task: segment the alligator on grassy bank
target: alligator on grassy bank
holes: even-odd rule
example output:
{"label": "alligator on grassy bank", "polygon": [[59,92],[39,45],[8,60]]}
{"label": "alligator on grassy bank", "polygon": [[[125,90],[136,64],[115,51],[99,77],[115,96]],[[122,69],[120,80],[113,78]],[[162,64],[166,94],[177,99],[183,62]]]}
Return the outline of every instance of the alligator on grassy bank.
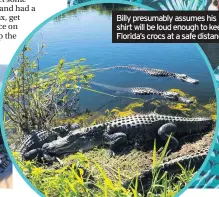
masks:
{"label": "alligator on grassy bank", "polygon": [[[185,169],[189,168],[190,169],[198,170],[201,166],[207,155],[209,148],[203,148],[205,149],[198,150],[198,152],[197,153],[193,153],[189,155],[182,156],[177,158],[168,160],[169,159],[164,160],[161,164],[157,166],[157,169],[159,169],[159,173],[157,178],[161,178],[165,172],[168,172],[167,176],[170,176],[174,174],[179,173],[183,170],[182,169],[181,165]],[[126,181],[123,185],[123,187],[127,188],[131,187],[135,187],[136,181],[138,186],[138,191],[142,193],[142,192],[147,191],[150,187],[152,183],[153,177],[153,173],[157,173],[152,171],[156,168],[151,168],[149,169],[144,171],[139,174],[138,176]]]}
{"label": "alligator on grassy bank", "polygon": [[63,137],[67,135],[70,130],[73,130],[79,128],[79,125],[77,124],[71,124],[73,125],[68,125],[55,127],[53,128],[49,131],[45,130],[39,131],[32,131],[32,133],[30,135],[26,136],[24,140],[21,143],[18,149],[21,154],[22,159],[25,160],[31,160],[37,157],[37,158],[44,157],[47,161],[52,160],[52,159],[49,154],[48,154],[44,151],[41,150],[42,146],[46,143],[51,142],[58,139],[59,137]]}
{"label": "alligator on grassy bank", "polygon": [[[48,155],[62,156],[63,155],[77,152],[81,150],[86,151],[98,146],[105,145],[109,146],[111,152],[116,151],[125,145],[129,144],[138,144],[143,143],[158,137],[166,141],[170,136],[170,140],[168,153],[177,150],[179,143],[177,138],[191,134],[200,133],[204,132],[212,127],[213,121],[209,118],[199,117],[195,118],[191,118],[172,116],[162,115],[154,113],[147,114],[138,114],[120,118],[107,122],[88,127],[80,128],[71,131],[64,137],[49,142],[42,141],[39,146],[35,146],[32,144],[38,144],[35,137],[30,137],[22,143],[23,151],[21,153],[23,159],[33,159],[38,154],[43,156]],[[50,157],[46,157],[45,160],[50,160]],[[29,146],[29,148],[24,147]]]}
{"label": "alligator on grassy bank", "polygon": [[147,74],[152,76],[159,77],[167,77],[177,79],[183,81],[181,82],[186,82],[192,84],[199,84],[199,80],[195,79],[192,78],[185,74],[177,73],[175,73],[159,69],[148,68],[144,67],[136,66],[137,65],[131,66],[125,65],[123,66],[114,66],[107,68],[93,69],[93,71],[101,71],[115,69],[125,69],[139,71]]}

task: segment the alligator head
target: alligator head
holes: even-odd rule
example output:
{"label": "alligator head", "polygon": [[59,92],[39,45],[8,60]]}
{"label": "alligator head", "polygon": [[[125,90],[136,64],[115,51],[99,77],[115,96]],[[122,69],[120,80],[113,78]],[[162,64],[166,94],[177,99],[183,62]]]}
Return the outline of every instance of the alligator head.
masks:
{"label": "alligator head", "polygon": [[78,129],[80,127],[79,124],[75,123],[73,124],[69,124],[61,126],[55,127],[51,129],[52,132],[57,134],[58,136],[63,137],[65,136],[72,130]]}
{"label": "alligator head", "polygon": [[181,97],[179,93],[167,91],[165,91],[164,93],[163,91],[163,96],[168,99],[172,101],[178,101],[188,104],[190,104],[194,102],[188,98],[184,97]]}
{"label": "alligator head", "polygon": [[180,97],[182,96],[178,97],[178,100],[181,102],[188,104],[192,104],[193,102],[193,101],[185,97]]}
{"label": "alligator head", "polygon": [[176,78],[184,82],[185,82],[193,84],[199,84],[199,80],[194,79],[184,74],[175,74],[175,78]]}
{"label": "alligator head", "polygon": [[44,144],[42,147],[45,150],[50,153],[55,153],[53,154],[59,155],[73,153],[80,151],[84,151],[89,150],[93,148],[102,144],[103,133],[105,128],[105,126],[96,125],[96,126],[85,128],[77,129],[73,131],[71,131],[68,135],[64,137],[49,143]]}
{"label": "alligator head", "polygon": [[178,100],[179,95],[180,97],[179,93],[167,91],[165,91],[164,93],[163,91],[163,96],[168,99],[170,100],[174,100],[174,101]]}

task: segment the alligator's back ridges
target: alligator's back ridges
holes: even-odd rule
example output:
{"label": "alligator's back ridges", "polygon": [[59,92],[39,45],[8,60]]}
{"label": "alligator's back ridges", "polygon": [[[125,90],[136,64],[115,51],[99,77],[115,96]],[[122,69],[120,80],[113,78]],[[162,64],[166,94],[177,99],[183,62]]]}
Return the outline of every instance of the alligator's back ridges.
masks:
{"label": "alligator's back ridges", "polygon": [[193,103],[194,102],[190,99],[185,97],[180,96],[180,94],[175,92],[167,91],[163,91],[157,90],[153,88],[143,87],[136,87],[132,88],[129,88],[129,92],[130,92],[136,95],[158,95],[162,97],[171,101],[176,101],[189,104]]}
{"label": "alligator's back ridges", "polygon": [[[184,167],[182,168],[189,169],[193,169],[197,170],[200,168],[204,161],[206,157],[209,150],[209,148],[205,148],[201,150],[198,150],[198,153],[193,153],[189,155],[182,156],[174,159],[169,158],[169,161],[165,161],[161,164],[159,166],[159,171],[160,169],[159,176],[160,177],[162,176],[164,172],[167,172],[169,176],[170,175],[178,173],[180,173],[182,170],[180,166],[180,165]],[[138,176],[127,181],[122,185],[126,188],[133,185],[136,183],[136,178],[137,178],[137,180],[139,188],[138,187],[139,192],[141,192],[146,190],[151,186],[152,180],[152,168],[149,169],[144,171],[139,174]]]}
{"label": "alligator's back ridges", "polygon": [[[154,95],[154,94],[158,95],[163,96],[165,91],[160,91],[153,88],[143,87],[132,87],[134,88],[130,88],[130,91],[137,95]],[[179,94],[178,95],[179,97]]]}
{"label": "alligator's back ridges", "polygon": [[169,72],[164,70],[151,68],[147,68],[138,66],[129,66],[123,65],[125,66],[116,66],[111,68],[123,68],[135,70],[144,72],[152,76],[167,77],[171,77],[175,78],[176,77],[176,73]]}
{"label": "alligator's back ridges", "polygon": [[133,121],[139,121],[139,123],[145,123],[157,121],[165,121],[180,122],[200,122],[200,123],[204,121],[211,121],[211,119],[210,118],[200,117],[196,117],[190,118],[186,117],[174,116],[162,115],[154,113],[151,113],[147,114],[138,114],[132,115],[125,117],[118,118],[114,120],[110,121],[104,124],[114,123],[115,122],[120,122],[120,121],[125,124],[125,123]]}
{"label": "alligator's back ridges", "polygon": [[32,140],[38,137],[43,135],[47,135],[47,131],[39,131],[33,130],[29,135],[25,136],[25,137],[20,144],[20,148],[19,146],[18,149],[19,153],[23,148],[25,146],[29,143],[27,142],[34,141]]}
{"label": "alligator's back ridges", "polygon": [[104,124],[109,125],[113,127],[122,127],[126,126],[126,128],[139,128],[141,127],[146,130],[148,125],[148,128],[155,126],[154,127],[170,122],[171,122],[177,125],[178,129],[182,129],[182,132],[188,129],[188,131],[194,129],[200,129],[205,128],[211,125],[213,121],[209,118],[199,117],[195,118],[191,118],[175,116],[162,115],[154,113],[150,113],[148,114],[137,114],[130,116],[118,118],[108,122]]}
{"label": "alligator's back ridges", "polygon": [[172,72],[164,71],[166,70],[157,69],[142,67],[134,65],[135,66],[124,65],[120,65],[122,66],[114,66],[106,68],[94,69],[92,70],[95,71],[101,71],[115,69],[115,68],[128,69],[133,70],[140,71],[149,75],[157,77],[167,77],[174,78],[180,80],[184,82],[187,82],[193,84],[199,84],[199,80],[194,79],[190,77],[185,74],[176,73]]}
{"label": "alligator's back ridges", "polygon": [[84,135],[84,137],[92,137],[96,136],[97,137],[101,135],[106,132],[111,135],[115,133],[122,132],[126,134],[128,138],[128,141],[132,142],[132,141],[137,139],[141,141],[147,141],[155,138],[158,134],[158,129],[163,125],[167,123],[172,123],[176,125],[178,131],[173,135],[180,136],[184,136],[187,134],[191,134],[200,133],[204,131],[212,126],[212,120],[209,118],[200,118],[202,117],[192,118],[174,116],[162,115],[154,113],[149,113],[147,114],[137,114],[129,116],[123,117],[118,118],[102,124],[99,124],[81,129],[75,131],[70,134],[76,136],[76,132],[78,132],[80,136]]}
{"label": "alligator's back ridges", "polygon": [[[166,123],[172,123],[176,124],[177,128],[177,134],[181,135],[180,134],[180,133],[184,134],[193,132],[197,131],[198,132],[212,126],[212,119],[203,117],[194,117],[192,118],[176,116],[171,116],[158,114],[151,112],[153,113],[143,114],[137,114],[124,117],[117,118],[113,120],[100,124],[99,124],[92,126],[86,127],[69,133],[75,135],[77,131],[78,133],[83,134],[93,135],[104,132],[104,128],[109,127],[109,133],[114,133],[120,131],[125,132],[123,133],[130,132],[130,131],[135,133],[137,131],[136,130],[144,132],[149,138],[151,133],[152,134],[162,125]],[[94,130],[98,128],[100,128],[96,131]],[[150,137],[152,138],[155,136],[153,135]]]}
{"label": "alligator's back ridges", "polygon": [[[157,113],[151,113],[147,114],[139,114],[123,117],[118,118],[114,120],[101,124],[93,125],[95,126],[86,127],[70,131],[68,135],[60,139],[51,142],[43,144],[42,149],[48,153],[59,155],[81,151],[85,151],[95,148],[93,147],[108,145],[111,151],[116,151],[116,149],[128,144],[144,143],[156,138],[159,138],[165,141],[170,137],[170,147],[168,152],[174,151],[178,148],[179,142],[175,137],[180,137],[192,133],[192,134],[206,132],[205,128],[206,129],[212,126],[212,121],[208,118],[191,118],[172,116],[156,114]],[[174,136],[171,136],[171,132]]]}
{"label": "alligator's back ridges", "polygon": [[24,155],[27,151],[28,151],[35,148],[40,148],[44,143],[52,141],[57,139],[57,134],[55,132],[41,131],[32,131],[30,135],[26,136],[25,138],[21,143],[20,148],[19,146],[18,151],[20,152],[22,159]]}
{"label": "alligator's back ridges", "polygon": [[174,101],[178,101],[186,103],[192,103],[193,101],[187,98],[183,97],[181,97],[179,93],[167,91],[161,91],[153,88],[145,87],[126,87],[128,88],[117,87],[105,84],[95,82],[91,81],[90,84],[112,90],[129,93],[136,95],[158,95],[169,100]]}
{"label": "alligator's back ridges", "polygon": [[119,66],[114,66],[106,68],[94,69],[95,72],[95,70],[97,71],[101,71],[115,69],[115,68],[122,69],[127,69],[139,71],[144,72],[148,74],[153,76],[166,77],[175,77],[176,74],[174,73],[159,69],[150,68],[142,67],[136,65],[130,66],[132,65],[123,65]]}

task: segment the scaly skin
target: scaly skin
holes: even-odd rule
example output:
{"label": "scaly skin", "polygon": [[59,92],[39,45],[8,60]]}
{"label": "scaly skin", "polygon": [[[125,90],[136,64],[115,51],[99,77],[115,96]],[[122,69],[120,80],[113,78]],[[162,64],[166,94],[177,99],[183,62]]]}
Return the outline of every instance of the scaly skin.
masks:
{"label": "scaly skin", "polygon": [[[179,164],[180,164],[185,168],[189,167],[189,169],[193,169],[197,170],[200,168],[206,157],[208,152],[208,148],[202,150],[198,150],[198,153],[194,153],[189,155],[187,155],[173,159],[172,159],[165,161],[160,165],[159,166],[160,172],[158,178],[162,176],[165,171],[168,173],[168,176],[173,174],[180,173],[182,170]],[[147,190],[151,186],[152,182],[152,168],[151,168],[140,173],[138,176],[131,179],[127,181],[123,184],[123,187],[127,188],[131,186],[135,185],[135,184],[137,180],[138,186],[138,191],[141,192]]]}
{"label": "scaly skin", "polygon": [[153,88],[144,87],[140,87],[126,88],[116,87],[109,85],[99,83],[95,82],[91,82],[92,85],[94,85],[102,87],[109,89],[118,91],[131,93],[137,95],[158,95],[165,98],[166,99],[173,101],[177,101],[189,104],[193,103],[193,101],[185,97],[181,97],[179,94],[179,93],[167,91],[160,91]]}
{"label": "scaly skin", "polygon": [[39,148],[41,148],[43,144],[47,143],[45,142],[50,142],[57,139],[58,135],[56,132],[40,131],[32,131],[32,133],[25,138],[23,142],[22,140],[21,146],[19,147],[19,151],[21,155],[23,161],[24,160],[31,160],[32,158],[33,157],[29,157],[29,151],[36,150]]}
{"label": "scaly skin", "polygon": [[24,140],[21,143],[19,149],[19,151],[23,160],[31,160],[37,156],[39,154],[41,156],[47,153],[40,151],[42,147],[45,143],[48,143],[58,139],[59,136],[62,137],[66,136],[70,130],[78,128],[78,125],[76,124],[73,125],[69,125],[56,127],[52,128],[49,132],[44,130],[40,131],[32,131],[32,133],[30,135],[26,136]]}
{"label": "scaly skin", "polygon": [[115,150],[128,143],[136,143],[146,142],[152,139],[159,137],[165,141],[168,139],[171,133],[173,134],[170,139],[169,151],[175,151],[178,147],[178,140],[175,138],[187,135],[196,133],[200,133],[212,127],[212,120],[208,118],[191,118],[171,116],[155,114],[154,112],[149,114],[140,114],[119,118],[105,123],[83,128],[77,129],[71,132],[66,136],[57,140],[44,144],[42,148],[48,152],[53,154],[60,155],[76,152],[80,150],[84,151],[89,150],[97,146],[104,145],[109,145],[110,149],[114,151]]}
{"label": "scaly skin", "polygon": [[182,81],[185,82],[193,84],[199,84],[199,80],[195,79],[194,79],[190,77],[185,74],[176,73],[170,72],[164,70],[158,69],[148,68],[137,66],[129,66],[123,65],[125,66],[115,66],[107,68],[94,69],[93,71],[99,71],[110,70],[115,68],[126,69],[138,71],[145,73],[152,76],[159,77],[168,77],[177,79]]}
{"label": "scaly skin", "polygon": [[193,103],[193,101],[185,97],[181,97],[178,93],[174,92],[166,91],[160,91],[152,88],[142,87],[137,87],[133,88],[130,88],[130,89],[133,94],[140,95],[155,95],[153,94],[159,95],[169,100],[173,101],[177,101],[189,104]]}

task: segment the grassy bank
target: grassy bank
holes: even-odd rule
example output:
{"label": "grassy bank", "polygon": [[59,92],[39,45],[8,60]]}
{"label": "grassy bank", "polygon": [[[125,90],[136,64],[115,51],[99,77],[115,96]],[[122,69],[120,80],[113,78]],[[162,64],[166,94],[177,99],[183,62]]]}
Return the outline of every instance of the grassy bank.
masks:
{"label": "grassy bank", "polygon": [[[159,180],[156,175],[151,182],[151,187],[142,194],[138,193],[136,188],[126,188],[122,187],[122,183],[146,169],[148,169],[155,165],[153,146],[153,142],[149,142],[146,146],[136,147],[131,146],[127,147],[119,154],[114,157],[109,158],[108,150],[103,148],[96,148],[90,151],[83,153],[79,152],[62,158],[60,162],[56,162],[52,166],[48,166],[36,163],[36,161],[26,162],[21,161],[18,153],[14,152],[14,155],[20,167],[24,173],[30,180],[34,186],[47,196],[89,196],[124,197],[139,196],[162,197],[171,197],[178,193],[192,178],[195,173],[194,169],[190,169],[185,166],[180,173],[170,176],[165,172]],[[123,109],[115,108],[110,110],[106,110],[104,114],[95,112],[91,113],[83,114],[73,119],[54,120],[54,124],[62,124],[76,122],[84,126],[92,125],[118,117],[125,116],[133,114],[137,110],[144,108],[144,103],[141,101],[131,103]],[[178,114],[186,116],[207,116],[216,117],[216,105],[215,101],[211,100],[205,105],[199,104],[194,97],[194,104],[188,105],[171,102],[167,102],[165,106],[173,114]],[[180,149],[169,156],[170,160],[184,155],[188,155],[204,148],[210,146],[213,136],[213,131],[202,135],[192,136],[188,136],[180,140]],[[158,100],[152,102],[158,112],[164,107],[163,103]],[[180,92],[184,96],[190,96],[178,90],[171,90]],[[160,158],[161,154],[156,154],[156,161]],[[158,143],[156,149],[160,149]],[[158,168],[155,174],[160,172]]]}
{"label": "grassy bank", "polygon": [[[191,179],[195,173],[193,169],[186,169],[182,168],[182,172],[173,176],[169,176],[166,172],[160,179],[154,178],[151,183],[152,184],[148,191],[143,194],[137,192],[137,185],[134,187],[125,188],[121,185],[124,181],[138,174],[143,166],[138,164],[142,162],[150,155],[149,159],[152,158],[152,153],[145,153],[134,150],[130,153],[128,155],[109,159],[106,153],[107,151],[103,149],[97,149],[85,154],[79,153],[69,156],[62,160],[63,164],[57,163],[52,166],[48,167],[42,165],[37,167],[37,163],[33,162],[21,162],[16,153],[14,155],[16,158],[21,169],[34,185],[38,189],[47,196],[96,196],[100,197],[104,196],[108,197],[129,197],[134,196],[138,197],[145,196],[165,196],[169,197],[173,196],[181,190]],[[155,178],[159,173],[159,167],[155,173]],[[152,159],[147,162],[152,163]]]}

